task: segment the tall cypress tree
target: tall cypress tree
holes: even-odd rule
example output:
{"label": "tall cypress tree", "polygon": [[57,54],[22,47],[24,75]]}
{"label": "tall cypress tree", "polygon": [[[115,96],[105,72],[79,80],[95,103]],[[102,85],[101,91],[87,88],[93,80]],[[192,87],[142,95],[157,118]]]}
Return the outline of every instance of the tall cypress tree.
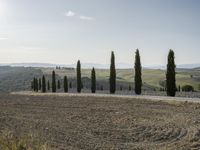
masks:
{"label": "tall cypress tree", "polygon": [[41,90],[42,86],[41,79],[40,77],[39,80],[38,90]]}
{"label": "tall cypress tree", "polygon": [[81,75],[81,67],[80,60],[78,60],[77,65],[77,92],[80,93],[81,93],[82,86]]}
{"label": "tall cypress tree", "polygon": [[132,89],[131,85],[129,85],[129,91],[133,90]]}
{"label": "tall cypress tree", "polygon": [[61,87],[60,80],[58,80],[57,83],[57,88],[60,89]]}
{"label": "tall cypress tree", "polygon": [[110,73],[110,80],[109,78],[110,86],[110,93],[113,94],[115,93],[116,89],[116,76],[115,61],[115,56],[113,50],[111,53],[111,58]]}
{"label": "tall cypress tree", "polygon": [[32,81],[32,85],[30,86],[32,86],[32,90],[35,91],[35,76]]}
{"label": "tall cypress tree", "polygon": [[50,89],[50,83],[48,79],[47,86],[48,92]]}
{"label": "tall cypress tree", "polygon": [[104,89],[103,85],[102,84],[100,88],[102,92]]}
{"label": "tall cypress tree", "polygon": [[38,79],[36,77],[35,82],[35,91],[38,92],[39,87],[38,83]]}
{"label": "tall cypress tree", "polygon": [[46,91],[46,80],[44,75],[43,74],[42,81],[42,92],[45,93]]}
{"label": "tall cypress tree", "polygon": [[142,68],[140,58],[139,50],[137,48],[135,56],[135,93],[139,95],[141,94],[142,90],[142,71],[141,73]]}
{"label": "tall cypress tree", "polygon": [[64,92],[67,93],[68,91],[68,81],[67,76],[64,76]]}
{"label": "tall cypress tree", "polygon": [[176,94],[176,75],[175,68],[176,70],[175,60],[174,51],[170,49],[168,56],[168,61],[167,68],[166,79],[167,95],[170,96],[175,96]]}
{"label": "tall cypress tree", "polygon": [[56,91],[56,78],[55,71],[53,71],[52,74],[52,92],[55,93]]}
{"label": "tall cypress tree", "polygon": [[36,91],[36,78],[34,76],[33,81],[33,91]]}
{"label": "tall cypress tree", "polygon": [[94,67],[91,72],[91,92],[94,93],[96,92],[96,73]]}
{"label": "tall cypress tree", "polygon": [[69,83],[69,88],[72,89],[72,82]]}
{"label": "tall cypress tree", "polygon": [[121,92],[123,90],[123,86],[121,84],[120,89]]}
{"label": "tall cypress tree", "polygon": [[31,81],[31,90],[35,89],[34,88],[33,85],[34,81]]}

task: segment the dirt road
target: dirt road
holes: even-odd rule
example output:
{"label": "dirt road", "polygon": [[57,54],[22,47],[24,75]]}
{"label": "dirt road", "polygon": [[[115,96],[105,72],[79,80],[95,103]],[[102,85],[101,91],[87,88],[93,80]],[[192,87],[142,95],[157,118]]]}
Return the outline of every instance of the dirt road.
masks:
{"label": "dirt road", "polygon": [[173,97],[161,96],[143,95],[128,95],[112,94],[114,95],[108,94],[101,94],[83,93],[78,93],[80,94],[74,93],[41,93],[27,92],[21,91],[23,92],[14,92],[10,94],[19,95],[28,95],[37,96],[35,95],[42,96],[47,96],[45,95],[52,96],[59,96],[64,97],[62,96],[75,97],[84,97],[107,98],[114,98],[131,99],[143,99],[157,101],[169,101],[173,102],[176,101],[181,102],[185,102],[200,103],[200,98],[196,98],[180,97]]}

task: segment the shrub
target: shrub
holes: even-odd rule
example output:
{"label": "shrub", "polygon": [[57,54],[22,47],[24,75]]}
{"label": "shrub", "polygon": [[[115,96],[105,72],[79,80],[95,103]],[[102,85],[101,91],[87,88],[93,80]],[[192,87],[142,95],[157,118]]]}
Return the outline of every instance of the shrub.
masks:
{"label": "shrub", "polygon": [[193,92],[194,90],[193,86],[189,85],[185,85],[182,87],[182,91],[189,92]]}
{"label": "shrub", "polygon": [[3,150],[46,150],[51,148],[48,147],[47,149],[47,144],[41,144],[41,142],[34,140],[33,137],[17,137],[12,134],[13,133],[7,132],[0,135],[0,149]]}

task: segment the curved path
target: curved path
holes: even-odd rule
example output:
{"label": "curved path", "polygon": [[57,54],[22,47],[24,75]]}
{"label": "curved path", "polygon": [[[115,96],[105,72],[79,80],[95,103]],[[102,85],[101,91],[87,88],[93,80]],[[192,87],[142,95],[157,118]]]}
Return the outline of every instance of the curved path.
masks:
{"label": "curved path", "polygon": [[179,97],[175,97],[159,96],[141,95],[128,95],[110,94],[102,94],[82,93],[36,93],[29,91],[23,91],[21,92],[12,92],[11,94],[23,95],[42,96],[61,96],[82,97],[92,97],[109,98],[109,97],[116,98],[114,97],[118,98],[133,99],[138,99],[158,101],[172,101],[185,102],[200,103],[200,98],[195,98]]}

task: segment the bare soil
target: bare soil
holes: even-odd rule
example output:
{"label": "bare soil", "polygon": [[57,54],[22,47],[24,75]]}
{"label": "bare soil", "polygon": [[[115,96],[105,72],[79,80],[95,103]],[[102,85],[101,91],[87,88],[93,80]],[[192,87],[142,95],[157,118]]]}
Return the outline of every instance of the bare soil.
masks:
{"label": "bare soil", "polygon": [[200,149],[200,103],[194,103],[175,101],[156,101],[127,97],[109,97],[84,95],[66,95],[62,96],[54,95],[28,95],[0,94],[0,134],[6,130],[14,132],[17,136],[22,135],[31,134],[42,141],[46,141],[53,149],[65,150],[72,149],[135,149],[144,149],[159,149],[163,150],[170,149],[172,150],[177,149],[189,150],[187,149]]}

